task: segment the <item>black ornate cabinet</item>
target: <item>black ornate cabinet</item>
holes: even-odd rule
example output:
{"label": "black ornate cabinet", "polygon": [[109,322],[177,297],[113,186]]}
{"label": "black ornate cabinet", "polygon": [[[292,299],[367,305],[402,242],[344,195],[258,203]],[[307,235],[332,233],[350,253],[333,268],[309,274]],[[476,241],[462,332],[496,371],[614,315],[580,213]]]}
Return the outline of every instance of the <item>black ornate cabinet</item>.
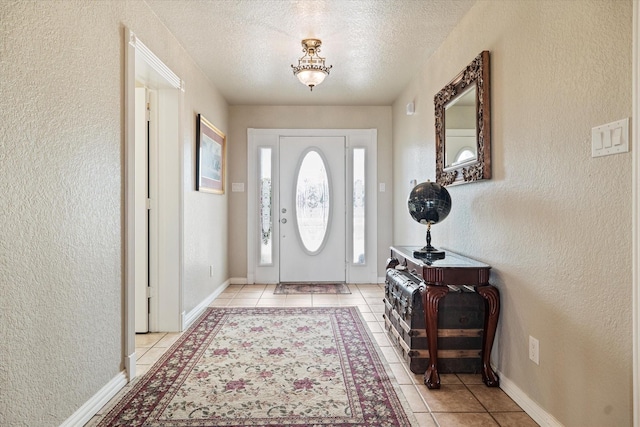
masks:
{"label": "black ornate cabinet", "polygon": [[448,251],[444,259],[431,261],[420,260],[413,257],[414,247],[391,247],[391,256],[388,261],[385,283],[385,322],[389,336],[402,350],[412,372],[425,374],[425,384],[430,388],[440,388],[439,372],[482,373],[483,382],[488,386],[498,386],[500,381],[488,362],[495,335],[499,313],[499,294],[497,289],[488,282],[490,266]]}

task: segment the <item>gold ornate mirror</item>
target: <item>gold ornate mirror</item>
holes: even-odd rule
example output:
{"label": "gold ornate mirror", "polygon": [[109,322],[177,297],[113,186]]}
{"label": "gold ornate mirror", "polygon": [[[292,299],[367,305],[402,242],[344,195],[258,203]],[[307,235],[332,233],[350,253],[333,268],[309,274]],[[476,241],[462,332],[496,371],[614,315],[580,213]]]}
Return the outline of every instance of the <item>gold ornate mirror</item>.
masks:
{"label": "gold ornate mirror", "polygon": [[435,96],[436,164],[436,182],[443,186],[461,184],[491,178],[490,105],[489,51],[483,51],[463,70]]}

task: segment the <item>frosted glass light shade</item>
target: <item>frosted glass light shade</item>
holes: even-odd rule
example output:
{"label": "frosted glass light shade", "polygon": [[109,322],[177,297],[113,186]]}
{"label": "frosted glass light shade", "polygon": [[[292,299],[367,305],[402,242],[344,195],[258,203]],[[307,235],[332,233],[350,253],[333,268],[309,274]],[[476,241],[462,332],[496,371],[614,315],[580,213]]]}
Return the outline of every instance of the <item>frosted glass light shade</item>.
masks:
{"label": "frosted glass light shade", "polygon": [[310,69],[312,70],[303,70],[297,73],[297,77],[302,84],[312,87],[322,83],[327,75],[326,73],[320,70],[316,70]]}

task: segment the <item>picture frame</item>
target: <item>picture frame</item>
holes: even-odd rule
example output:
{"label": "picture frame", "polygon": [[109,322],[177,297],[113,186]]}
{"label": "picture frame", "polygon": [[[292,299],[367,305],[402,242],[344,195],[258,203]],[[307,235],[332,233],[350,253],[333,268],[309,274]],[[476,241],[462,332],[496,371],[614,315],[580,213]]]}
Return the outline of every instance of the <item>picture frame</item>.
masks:
{"label": "picture frame", "polygon": [[196,125],[196,191],[206,192],[216,194],[224,194],[225,186],[224,187],[225,167],[226,136],[210,122],[200,114],[198,114]]}

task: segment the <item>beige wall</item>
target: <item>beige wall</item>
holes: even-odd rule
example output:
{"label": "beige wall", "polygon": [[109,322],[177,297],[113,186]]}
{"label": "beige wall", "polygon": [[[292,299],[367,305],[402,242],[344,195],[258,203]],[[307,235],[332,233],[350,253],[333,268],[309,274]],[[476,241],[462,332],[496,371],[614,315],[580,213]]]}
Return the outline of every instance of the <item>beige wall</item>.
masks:
{"label": "beige wall", "polygon": [[[632,357],[631,240],[632,216],[631,153],[591,159],[590,128],[631,115],[631,85],[632,1],[493,1],[478,1],[394,104],[394,244],[423,244],[424,230],[407,215],[402,193],[410,179],[435,179],[433,96],[483,49],[491,52],[493,180],[448,188],[454,204],[448,219],[432,228],[434,245],[447,247],[493,265],[492,282],[500,288],[502,311],[498,332],[499,342],[493,360],[503,376],[503,384],[515,386],[565,426],[631,426]],[[540,340],[540,366],[528,360],[528,335]],[[416,99],[416,115],[409,117],[404,114],[406,103]]]}
{"label": "beige wall", "polygon": [[[0,87],[0,184],[0,334],[0,426],[54,426],[68,418],[123,369],[123,315],[124,128],[124,26],[131,28],[143,42],[186,82],[181,112],[184,123],[179,144],[184,153],[184,310],[188,312],[227,279],[226,246],[227,197],[194,193],[195,113],[203,113],[225,132],[227,124],[227,104],[142,1],[0,2]],[[210,279],[207,266],[214,264],[215,277]]]}
{"label": "beige wall", "polygon": [[[391,169],[392,135],[391,106],[355,107],[341,106],[337,107],[283,106],[231,106],[229,122],[229,182],[247,182],[247,128],[314,129],[365,129],[376,128],[378,139],[378,182],[387,184],[387,192],[378,193],[378,253],[379,276],[383,275],[384,261],[388,255],[388,248],[391,243],[391,206],[392,194],[390,190],[392,178]],[[247,202],[246,193],[231,193],[229,205],[230,210],[229,223],[230,235],[234,237],[229,242],[229,255],[230,275],[234,278],[246,278],[247,274]]]}

